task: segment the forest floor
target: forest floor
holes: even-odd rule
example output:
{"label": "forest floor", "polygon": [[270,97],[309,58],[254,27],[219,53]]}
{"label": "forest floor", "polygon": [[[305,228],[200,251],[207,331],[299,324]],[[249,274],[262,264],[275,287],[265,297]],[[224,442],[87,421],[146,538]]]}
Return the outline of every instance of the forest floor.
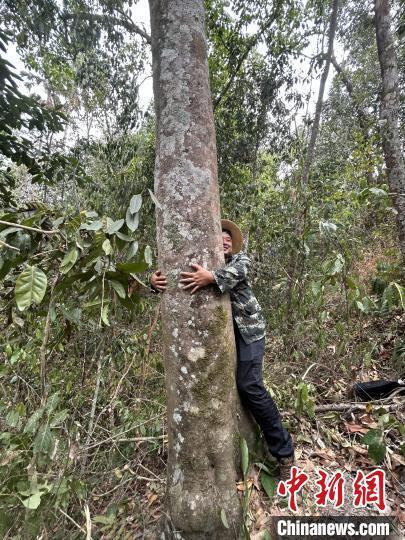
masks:
{"label": "forest floor", "polygon": [[[405,327],[405,315],[394,314],[382,325],[380,320],[362,322],[358,339],[359,343],[372,333],[374,338],[379,335],[376,357],[365,366],[352,361],[347,364],[343,359],[328,362],[321,358],[314,364],[300,365],[298,361],[273,363],[270,358],[277,357],[275,353],[276,343],[271,344],[267,351],[265,365],[266,381],[271,392],[283,385],[283,381],[289,381],[275,397],[281,405],[285,422],[293,434],[296,446],[296,465],[299,473],[307,474],[307,480],[297,497],[297,511],[293,512],[288,505],[287,498],[276,494],[277,479],[272,474],[272,462],[253,459],[246,480],[242,480],[236,485],[242,501],[243,496],[249,497],[249,508],[245,518],[252,540],[266,540],[271,529],[273,516],[293,515],[298,516],[390,516],[394,523],[394,533],[403,539],[405,531],[405,459],[401,451],[403,440],[400,429],[405,419],[404,396],[395,391],[389,398],[365,403],[357,402],[350,392],[354,382],[397,378],[397,373],[390,363],[383,360],[391,356],[395,335],[401,335]],[[140,443],[139,448],[142,456],[132,474],[147,477],[144,482],[134,481],[131,487],[136,489],[137,511],[132,514],[131,525],[127,521],[125,530],[132,529],[131,538],[156,538],[155,528],[163,514],[163,505],[165,481],[165,443],[161,444],[157,453],[147,454]],[[367,475],[378,468],[385,472],[386,508],[382,512],[373,501],[356,507],[353,494],[353,483],[358,470]],[[324,470],[330,481],[339,471],[345,482],[345,497],[341,506],[337,509],[333,501],[327,501],[325,506],[317,506],[315,494],[320,490],[318,470]],[[308,382],[309,396],[300,415],[292,405],[293,401],[286,399],[290,406],[285,406],[283,400],[287,394],[297,394],[297,382],[304,378]],[[365,434],[381,430],[382,437],[374,455],[362,440]],[[377,466],[375,459],[385,447],[385,455]],[[313,413],[309,415],[311,403],[311,388],[316,396],[312,403]],[[353,350],[349,349],[346,354],[351,357]]]}

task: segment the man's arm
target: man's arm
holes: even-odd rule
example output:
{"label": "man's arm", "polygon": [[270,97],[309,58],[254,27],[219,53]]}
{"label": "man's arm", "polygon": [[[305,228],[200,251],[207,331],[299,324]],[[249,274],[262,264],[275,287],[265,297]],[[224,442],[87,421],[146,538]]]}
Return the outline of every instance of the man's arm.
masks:
{"label": "man's arm", "polygon": [[228,292],[247,277],[251,262],[248,256],[244,254],[239,254],[236,259],[229,264],[219,269],[212,272],[215,282],[222,293]]}
{"label": "man's arm", "polygon": [[212,272],[207,270],[199,265],[195,264],[189,265],[196,271],[192,272],[182,272],[181,275],[180,283],[187,285],[183,289],[191,289],[191,294],[203,287],[211,284],[216,283],[220,291],[223,293],[227,292],[236,286],[241,281],[247,277],[250,264],[250,260],[246,255],[241,254],[232,263]]}

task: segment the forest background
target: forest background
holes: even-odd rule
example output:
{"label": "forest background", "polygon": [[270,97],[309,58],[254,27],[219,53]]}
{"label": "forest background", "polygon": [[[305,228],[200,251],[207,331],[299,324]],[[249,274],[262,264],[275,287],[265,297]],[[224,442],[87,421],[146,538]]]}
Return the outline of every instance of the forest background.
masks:
{"label": "forest background", "polygon": [[[154,108],[139,102],[139,94],[150,69],[149,34],[137,19],[138,5],[131,2],[45,0],[38,2],[2,2],[1,59],[1,208],[0,225],[1,423],[0,528],[2,537],[135,538],[153,530],[162,513],[166,449],[164,374],[159,333],[159,296],[148,292],[148,271],[155,267],[156,253],[153,182],[155,137]],[[316,465],[350,472],[382,463],[388,474],[389,513],[404,522],[404,504],[399,487],[404,464],[403,417],[400,398],[355,408],[349,391],[356,380],[397,379],[404,375],[405,343],[405,299],[403,265],[396,224],[398,213],[386,175],[380,114],[381,79],[372,2],[284,1],[206,1],[210,78],[217,138],[219,180],[223,215],[241,224],[254,265],[253,285],[268,322],[265,379],[297,441],[299,463],[309,471]],[[275,496],[271,465],[263,463],[250,470],[250,482],[241,482],[240,490],[251,502],[245,513],[246,535],[264,536],[272,511],[283,509],[283,501]],[[400,138],[404,141],[404,27],[402,3],[393,1],[391,9],[401,97],[399,112]],[[332,55],[330,50],[332,3],[339,8]],[[18,53],[24,71],[18,74],[9,63],[11,49]],[[315,99],[323,103],[318,133],[314,128]],[[319,510],[304,500],[300,511],[312,516]],[[328,77],[326,92],[319,92]]]}

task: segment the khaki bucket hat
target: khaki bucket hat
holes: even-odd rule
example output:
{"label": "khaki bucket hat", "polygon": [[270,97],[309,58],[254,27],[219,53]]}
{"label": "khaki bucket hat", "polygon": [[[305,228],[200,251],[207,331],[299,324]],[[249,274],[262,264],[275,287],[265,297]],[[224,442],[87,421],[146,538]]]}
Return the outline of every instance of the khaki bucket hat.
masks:
{"label": "khaki bucket hat", "polygon": [[225,219],[221,219],[221,224],[222,230],[226,230],[230,232],[232,239],[232,253],[235,254],[239,252],[242,248],[243,244],[243,236],[241,231],[239,227],[233,222],[229,220]]}

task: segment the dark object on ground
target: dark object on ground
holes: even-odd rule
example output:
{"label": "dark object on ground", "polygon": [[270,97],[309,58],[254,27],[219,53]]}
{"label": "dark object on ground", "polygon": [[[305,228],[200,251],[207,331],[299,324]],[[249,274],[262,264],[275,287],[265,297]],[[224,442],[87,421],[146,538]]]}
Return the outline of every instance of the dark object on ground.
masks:
{"label": "dark object on ground", "polygon": [[368,401],[372,400],[381,399],[387,397],[395,390],[402,387],[405,392],[405,381],[401,380],[395,381],[378,380],[376,381],[358,383],[353,386],[353,394],[362,401]]}

